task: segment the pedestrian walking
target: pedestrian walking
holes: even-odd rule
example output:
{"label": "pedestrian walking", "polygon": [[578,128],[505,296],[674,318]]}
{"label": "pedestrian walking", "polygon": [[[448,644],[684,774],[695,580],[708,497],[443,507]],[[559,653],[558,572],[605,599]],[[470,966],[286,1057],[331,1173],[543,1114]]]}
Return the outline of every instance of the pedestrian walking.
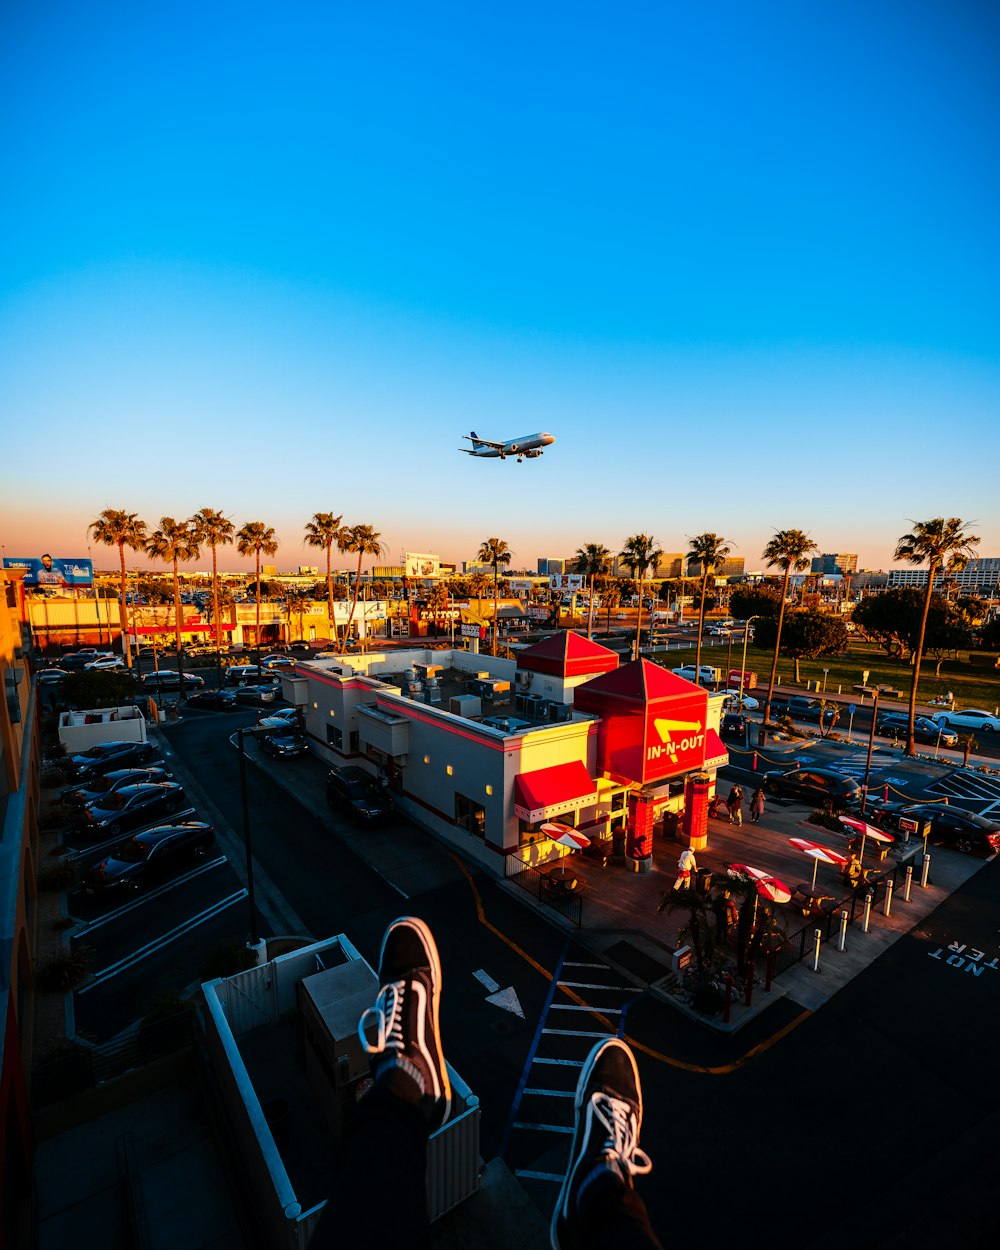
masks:
{"label": "pedestrian walking", "polygon": [[730,824],[741,827],[743,822],[742,814],[743,792],[742,788],[737,784],[732,787],[727,802],[729,813]]}
{"label": "pedestrian walking", "polygon": [[755,824],[759,823],[760,819],[763,814],[765,805],[765,795],[763,786],[758,786],[755,790],[751,800],[750,809],[751,821]]}
{"label": "pedestrian walking", "polygon": [[681,853],[677,863],[678,873],[673,886],[674,891],[690,889],[691,885],[692,874],[697,870],[696,858],[693,851],[690,847],[685,847]]}

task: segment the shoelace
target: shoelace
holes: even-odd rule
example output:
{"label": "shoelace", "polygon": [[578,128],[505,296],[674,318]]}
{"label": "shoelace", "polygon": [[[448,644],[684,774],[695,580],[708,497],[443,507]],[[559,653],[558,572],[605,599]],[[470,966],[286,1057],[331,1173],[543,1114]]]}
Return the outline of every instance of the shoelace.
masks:
{"label": "shoelace", "polygon": [[[359,1022],[358,1031],[360,1040],[366,1052],[370,1055],[382,1054],[387,1050],[403,1051],[404,1045],[402,1021],[406,987],[405,980],[384,985],[380,991],[373,1006],[364,1011]],[[369,1042],[365,1029],[370,1017],[377,1023],[377,1040],[373,1043]]]}
{"label": "shoelace", "polygon": [[637,1144],[638,1127],[637,1118],[631,1105],[627,1102],[597,1091],[591,1096],[591,1104],[594,1113],[607,1130],[609,1135],[604,1145],[604,1153],[614,1155],[620,1163],[624,1171],[630,1176],[648,1174],[653,1167],[649,1157]]}

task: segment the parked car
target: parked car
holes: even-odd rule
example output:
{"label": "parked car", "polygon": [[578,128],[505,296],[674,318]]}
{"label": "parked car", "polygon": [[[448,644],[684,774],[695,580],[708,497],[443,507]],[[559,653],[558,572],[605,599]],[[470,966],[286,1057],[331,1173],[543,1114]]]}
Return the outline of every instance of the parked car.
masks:
{"label": "parked car", "polygon": [[860,805],[860,787],[854,778],[830,769],[810,767],[794,767],[786,771],[782,770],[767,771],[764,776],[764,788],[767,793],[800,799],[822,807],[832,806],[836,808],[852,809]]}
{"label": "parked car", "polygon": [[239,689],[234,692],[237,704],[261,707],[266,706],[281,698],[281,688],[280,683],[247,686]]}
{"label": "parked car", "polygon": [[823,723],[830,724],[834,718],[834,709],[829,705],[823,710],[820,700],[812,699],[801,696],[791,696],[784,698],[771,700],[770,715],[772,722],[785,714],[795,719],[819,723],[822,717]]}
{"label": "parked car", "polygon": [[38,673],[36,679],[41,689],[52,688],[58,688],[71,674],[68,670],[56,667],[50,668]]}
{"label": "parked car", "polygon": [[739,689],[730,687],[723,692],[727,695],[727,700],[723,706],[728,709],[739,710],[741,705],[744,710],[753,711],[758,710],[760,706],[759,700],[744,691],[741,700]]}
{"label": "parked car", "polygon": [[116,835],[149,824],[166,815],[170,815],[182,805],[186,797],[182,784],[173,781],[150,784],[129,785],[99,797],[93,804],[80,808],[75,824],[82,831],[99,835]]}
{"label": "parked car", "polygon": [[346,811],[359,824],[374,824],[385,818],[392,810],[392,799],[369,773],[357,766],[333,767],[327,774],[326,791],[327,801],[330,806]]}
{"label": "parked car", "polygon": [[[712,666],[702,665],[700,669],[701,679],[699,683],[703,686],[715,686],[721,679],[721,670]],[[672,668],[673,674],[694,683],[696,679],[697,668],[694,664]]]}
{"label": "parked car", "polygon": [[225,686],[230,687],[241,687],[260,682],[265,675],[265,671],[262,666],[252,665],[234,665],[227,669],[225,675]]}
{"label": "parked car", "polygon": [[94,649],[82,649],[78,651],[67,653],[60,657],[59,663],[62,668],[72,671],[81,671],[87,666],[99,658],[99,653]]}
{"label": "parked car", "polygon": [[[146,674],[142,679],[142,690],[146,693],[154,693],[172,690],[179,690],[181,685],[181,674],[175,670],[161,670],[157,672]],[[184,689],[199,689],[205,686],[205,681],[201,676],[184,672]]]}
{"label": "parked car", "polygon": [[272,655],[261,660],[261,668],[268,672],[282,669],[286,670],[293,669],[295,665],[295,660],[283,655]]}
{"label": "parked car", "polygon": [[920,825],[929,820],[931,824],[930,839],[964,852],[988,855],[1000,851],[1000,823],[979,815],[945,804],[910,804],[891,802],[870,808],[870,817],[877,826],[891,830],[899,830],[901,819],[917,820]]}
{"label": "parked car", "polygon": [[304,653],[309,653],[312,648],[312,644],[302,638],[289,643],[287,649],[289,652]]}
{"label": "parked car", "polygon": [[307,739],[300,733],[279,730],[269,735],[263,736],[259,739],[261,751],[277,759],[295,758],[307,753],[308,749]]}
{"label": "parked car", "polygon": [[[917,716],[914,722],[914,737],[917,742],[948,747],[956,747],[958,740],[957,733],[942,726],[929,717]],[[909,717],[903,713],[880,713],[876,725],[876,733],[905,739],[908,731]]]}
{"label": "parked car", "polygon": [[259,721],[259,727],[266,727],[286,731],[297,730],[300,726],[300,709],[296,707],[288,707],[272,710]]}
{"label": "parked car", "polygon": [[121,657],[113,656],[101,656],[96,659],[89,662],[84,665],[85,671],[102,671],[121,670],[125,669],[125,665],[124,661]]}
{"label": "parked car", "polygon": [[932,719],[939,725],[946,727],[952,726],[960,729],[977,730],[987,733],[1000,732],[1000,717],[982,710],[972,709],[963,710],[937,714]]}
{"label": "parked car", "polygon": [[746,743],[749,720],[746,715],[738,712],[728,712],[723,715],[720,727],[720,738],[725,739],[731,739]]}
{"label": "parked car", "polygon": [[65,763],[66,770],[79,781],[102,775],[114,769],[147,764],[154,756],[154,748],[147,742],[123,741],[113,741],[98,744],[84,752],[68,757]]}
{"label": "parked car", "polygon": [[222,689],[224,690],[207,690],[199,691],[187,697],[184,702],[184,707],[198,710],[214,710],[227,711],[234,710],[237,705],[236,691]]}
{"label": "parked car", "polygon": [[134,835],[116,847],[110,855],[87,872],[83,881],[83,892],[96,895],[125,896],[137,892],[151,882],[169,875],[188,862],[205,855],[214,842],[214,827],[206,822],[188,821],[155,827]]}
{"label": "parked car", "polygon": [[79,809],[96,802],[106,795],[129,785],[158,783],[171,780],[173,775],[161,767],[115,769],[99,777],[94,777],[84,785],[66,788],[60,795],[63,806],[73,809]]}

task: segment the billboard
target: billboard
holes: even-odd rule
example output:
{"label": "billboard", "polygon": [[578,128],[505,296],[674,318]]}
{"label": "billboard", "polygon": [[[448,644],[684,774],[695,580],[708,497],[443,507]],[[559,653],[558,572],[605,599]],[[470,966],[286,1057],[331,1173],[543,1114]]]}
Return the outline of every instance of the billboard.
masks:
{"label": "billboard", "polygon": [[578,592],[584,589],[585,577],[581,574],[552,574],[549,578],[549,585],[551,590],[571,591]]}
{"label": "billboard", "polygon": [[24,585],[28,587],[45,587],[70,588],[89,587],[93,586],[93,568],[91,559],[54,557],[45,552],[38,558],[5,557],[3,563],[5,568],[25,570]]}
{"label": "billboard", "polygon": [[404,575],[408,577],[429,578],[437,578],[440,574],[440,564],[438,555],[419,553],[406,553],[404,557]]}

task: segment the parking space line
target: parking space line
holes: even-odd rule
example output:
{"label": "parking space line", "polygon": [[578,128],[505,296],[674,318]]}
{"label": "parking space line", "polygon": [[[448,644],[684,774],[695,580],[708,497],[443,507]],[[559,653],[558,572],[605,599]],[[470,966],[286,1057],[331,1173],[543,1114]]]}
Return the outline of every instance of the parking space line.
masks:
{"label": "parking space line", "polygon": [[523,1092],[526,1095],[530,1095],[561,1098],[573,1098],[575,1095],[575,1091],[565,1091],[537,1088],[525,1088]]}
{"label": "parking space line", "polygon": [[533,1063],[548,1065],[582,1068],[584,1060],[577,1060],[542,1057],[536,1055]]}
{"label": "parking space line", "polygon": [[565,1175],[545,1172],[529,1169],[515,1169],[515,1176],[520,1178],[549,1181],[562,1184]]}
{"label": "parking space line", "polygon": [[72,862],[121,844],[123,840],[155,828],[175,823],[189,816],[196,815],[194,807],[189,807],[179,812],[175,812],[162,819],[156,820],[126,833],[119,833],[104,841],[78,850],[69,852],[61,857],[62,862]]}
{"label": "parking space line", "polygon": [[594,1013],[605,1015],[620,1014],[621,1008],[600,1007],[598,1008],[588,1004],[583,1005],[552,1003],[549,1010],[557,1010]]}
{"label": "parking space line", "polygon": [[575,1128],[571,1127],[518,1121],[512,1126],[516,1129],[523,1129],[569,1135],[573,1134]]}
{"label": "parking space line", "polygon": [[547,1028],[543,1028],[540,1033],[552,1035],[578,1037],[593,1039],[606,1039],[615,1035],[608,1031],[601,1032],[597,1031],[586,1031],[569,1029]]}
{"label": "parking space line", "polygon": [[634,992],[636,986],[624,986],[600,983],[589,983],[569,981],[559,981],[558,984],[560,988],[566,987],[578,989],[594,989],[625,992]]}
{"label": "parking space line", "polygon": [[242,889],[209,908],[134,952],[95,974],[92,979],[75,992],[80,995],[84,994],[132,967],[149,956],[164,948],[236,903],[247,897],[248,890]]}
{"label": "parking space line", "polygon": [[223,855],[169,882],[90,922],[83,922],[85,926],[84,932],[90,933],[110,922],[119,919],[142,905],[162,896],[181,885],[194,879],[200,875],[228,862],[227,858]]}

